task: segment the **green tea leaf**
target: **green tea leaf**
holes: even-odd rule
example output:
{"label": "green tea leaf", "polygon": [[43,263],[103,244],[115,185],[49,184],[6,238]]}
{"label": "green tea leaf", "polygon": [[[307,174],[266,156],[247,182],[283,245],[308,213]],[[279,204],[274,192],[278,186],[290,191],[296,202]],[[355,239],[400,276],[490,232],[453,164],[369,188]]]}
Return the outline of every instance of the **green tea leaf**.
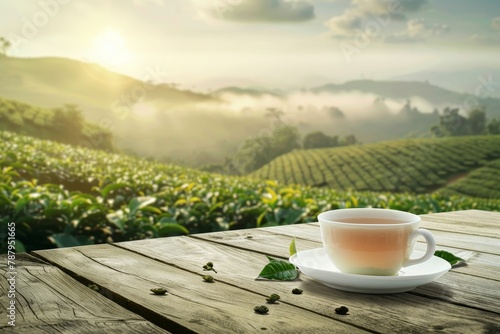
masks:
{"label": "green tea leaf", "polygon": [[443,259],[447,261],[453,266],[460,262],[465,262],[465,260],[459,257],[458,257],[451,253],[443,250],[438,250],[436,251],[435,251],[434,255]]}
{"label": "green tea leaf", "polygon": [[258,277],[259,278],[264,278],[274,280],[290,281],[295,280],[299,276],[299,272],[297,268],[292,264],[286,261],[282,260],[275,259],[268,256],[270,262],[263,268]]}
{"label": "green tea leaf", "polygon": [[114,183],[107,185],[101,192],[102,197],[106,198],[109,194],[112,191],[127,187],[128,185],[125,183]]}
{"label": "green tea leaf", "polygon": [[124,216],[123,211],[119,210],[118,211],[111,213],[107,214],[106,216],[109,222],[110,222],[116,226],[121,230],[123,231],[125,227],[124,226]]}
{"label": "green tea leaf", "polygon": [[181,235],[185,235],[189,234],[189,230],[185,227],[179,224],[175,223],[162,223],[160,227],[159,228],[159,236],[163,237],[164,236]]}
{"label": "green tea leaf", "polygon": [[296,246],[296,239],[295,236],[292,240],[292,241],[289,247],[290,256],[292,256],[297,253]]}
{"label": "green tea leaf", "polygon": [[79,242],[75,237],[70,234],[64,233],[57,233],[59,234],[54,234],[50,237],[49,238],[53,243],[57,245],[57,247],[67,247],[80,246]]}
{"label": "green tea leaf", "polygon": [[129,204],[129,211],[131,215],[135,215],[137,211],[147,206],[148,206],[156,201],[156,198],[151,196],[140,196],[142,197],[137,197],[132,199]]}

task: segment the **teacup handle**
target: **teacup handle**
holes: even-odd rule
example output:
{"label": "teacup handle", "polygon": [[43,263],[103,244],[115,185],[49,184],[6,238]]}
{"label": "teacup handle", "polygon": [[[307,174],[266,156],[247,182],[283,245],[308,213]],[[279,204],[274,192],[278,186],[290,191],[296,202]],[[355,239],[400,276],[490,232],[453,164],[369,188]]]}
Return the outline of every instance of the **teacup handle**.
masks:
{"label": "teacup handle", "polygon": [[436,243],[434,237],[431,232],[425,229],[417,229],[410,233],[409,238],[408,236],[408,241],[411,242],[419,236],[423,236],[426,241],[427,247],[426,253],[422,257],[415,259],[410,259],[406,261],[403,265],[405,267],[417,264],[424,262],[428,260],[433,256],[436,249]]}

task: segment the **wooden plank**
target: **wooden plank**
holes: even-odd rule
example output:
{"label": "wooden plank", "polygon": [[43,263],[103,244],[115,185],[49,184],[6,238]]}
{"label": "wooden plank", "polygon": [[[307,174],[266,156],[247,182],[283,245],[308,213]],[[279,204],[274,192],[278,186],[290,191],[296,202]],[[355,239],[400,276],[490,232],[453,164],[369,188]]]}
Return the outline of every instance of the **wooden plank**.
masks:
{"label": "wooden plank", "polygon": [[422,215],[422,227],[429,229],[443,231],[448,231],[470,235],[484,236],[485,237],[500,238],[500,213],[496,213],[497,216],[496,221],[486,221],[479,217],[462,216],[455,214],[446,213],[444,214]]}
{"label": "wooden plank", "polygon": [[[174,331],[189,331],[211,333],[245,333],[263,329],[283,333],[293,333],[309,331],[321,333],[334,332],[366,332],[360,329],[343,323],[337,319],[322,316],[289,304],[269,305],[270,311],[266,317],[253,312],[253,306],[265,304],[265,295],[243,289],[247,282],[243,281],[236,287],[219,281],[212,284],[203,282],[201,275],[206,274],[201,268],[210,254],[197,258],[199,264],[195,271],[187,271],[108,244],[57,250],[36,251],[39,256],[64,268],[73,274],[78,275],[107,289],[114,301],[123,302],[129,307],[133,304],[133,311],[139,314],[146,312],[154,313],[159,321],[176,327]],[[162,286],[168,289],[169,293],[161,297],[150,295],[149,289],[155,286]],[[186,250],[176,249],[178,255],[184,254]]]}
{"label": "wooden plank", "polygon": [[423,219],[432,221],[434,219],[438,220],[445,219],[468,222],[475,224],[478,228],[487,227],[498,227],[500,223],[500,212],[485,211],[475,210],[466,210],[468,211],[463,211],[447,212],[419,215]]}
{"label": "wooden plank", "polygon": [[445,232],[446,231],[431,230],[434,236],[438,245],[443,246],[459,248],[464,250],[468,250],[483,253],[487,253],[496,255],[500,255],[500,239],[493,238],[474,235],[468,235],[459,233]]}
{"label": "wooden plank", "polygon": [[[243,231],[220,232],[203,234],[192,236],[199,239],[206,240],[215,241],[219,243],[237,247],[241,249],[251,250],[256,249],[266,254],[285,258],[289,257],[288,245],[292,239],[288,236],[268,232],[279,230],[275,228],[270,228],[269,231],[253,229],[251,230],[252,238],[248,239],[244,236],[251,232],[249,230]],[[481,309],[486,309],[485,299],[495,306],[499,296],[500,284],[498,280],[490,280],[485,278],[457,273],[452,270],[436,281],[445,284],[455,281],[469,280],[479,285],[481,290],[478,292],[476,288],[467,291],[474,285],[466,285],[461,289],[454,291],[454,298],[466,302],[472,306]],[[301,249],[311,249],[323,246],[320,242],[316,242],[309,240],[297,240],[297,246]],[[467,267],[464,271],[472,269],[477,273],[481,273],[482,269],[481,267],[476,268],[475,261],[470,261]],[[492,308],[500,314],[500,305]],[[441,294],[442,300],[450,300],[445,298],[447,294]],[[429,297],[434,297],[436,293],[432,293]],[[300,229],[300,224],[294,226]],[[307,226],[302,227],[308,230]],[[497,273],[494,274],[498,277]],[[481,298],[478,297],[482,294]]]}
{"label": "wooden plank", "polygon": [[[217,271],[216,279],[263,294],[278,293],[282,298],[280,303],[289,303],[333,318],[332,308],[342,305],[350,307],[351,316],[343,318],[348,323],[379,332],[393,332],[410,333],[425,332],[439,329],[443,332],[463,332],[465,327],[472,332],[480,332],[489,326],[500,330],[498,319],[500,308],[496,308],[497,314],[455,305],[439,299],[444,299],[461,304],[453,290],[445,284],[435,283],[419,293],[428,295],[433,298],[407,293],[388,295],[372,295],[351,293],[332,289],[314,281],[305,275],[301,275],[300,280],[291,282],[277,282],[254,280],[267,261],[265,256],[233,247],[188,237],[176,237],[119,243],[114,245],[126,248],[150,257],[190,271],[197,271],[205,261],[212,261]],[[265,249],[270,240],[262,231],[247,230],[242,233],[252,232],[253,238],[243,240],[252,248],[261,237],[267,241],[260,249]],[[304,289],[304,294],[296,296],[290,293],[295,286]],[[288,253],[288,245],[275,238],[274,242]],[[218,233],[223,237],[227,232]],[[269,255],[285,255],[273,253]],[[487,300],[490,306],[492,300]],[[463,284],[463,280],[456,284]],[[474,284],[473,281],[466,284]]]}
{"label": "wooden plank", "polygon": [[[500,238],[500,212],[493,212],[477,210],[466,210],[464,211],[446,212],[421,215],[422,221],[422,227],[433,230],[448,231],[470,235],[474,235],[497,238]],[[313,223],[312,225],[319,225],[319,223]]]}
{"label": "wooden plank", "polygon": [[[500,256],[475,252],[465,251],[455,248],[443,246],[438,246],[438,250],[444,250],[452,253],[460,257],[466,258],[466,264],[461,264],[452,268],[452,272],[479,277],[500,282]],[[415,249],[422,251],[425,251],[426,247],[425,243],[417,242]]]}
{"label": "wooden plank", "polygon": [[477,210],[474,209],[470,210],[461,210],[449,212],[433,213],[431,214],[421,215],[422,217],[426,216],[447,217],[470,218],[483,221],[495,222],[499,221],[500,212],[495,211]]}
{"label": "wooden plank", "polygon": [[0,303],[1,313],[0,332],[5,333],[51,333],[55,332],[68,333],[100,333],[107,334],[111,332],[116,333],[169,333],[141,317],[110,301],[97,292],[78,282],[57,268],[29,255],[21,253],[16,255],[15,303],[16,309],[15,320],[15,327],[8,325],[5,312],[11,300],[7,296],[9,286],[6,279],[11,277],[5,266],[7,262],[6,255],[1,255]]}

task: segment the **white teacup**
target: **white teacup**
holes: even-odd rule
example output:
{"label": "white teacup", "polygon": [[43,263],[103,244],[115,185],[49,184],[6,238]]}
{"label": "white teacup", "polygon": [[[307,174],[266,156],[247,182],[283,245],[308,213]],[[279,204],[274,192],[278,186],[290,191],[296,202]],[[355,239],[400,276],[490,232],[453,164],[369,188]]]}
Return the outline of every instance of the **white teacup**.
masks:
{"label": "white teacup", "polygon": [[[355,209],[341,209],[324,212],[318,215],[321,228],[322,241],[325,249],[331,261],[341,272],[355,274],[384,276],[397,274],[402,267],[410,266],[427,261],[433,256],[436,246],[434,237],[430,232],[424,229],[419,229],[421,218],[416,215],[401,211],[385,209],[363,208]],[[427,244],[427,249],[425,255],[417,259],[410,259],[416,240],[418,236],[423,236]]]}

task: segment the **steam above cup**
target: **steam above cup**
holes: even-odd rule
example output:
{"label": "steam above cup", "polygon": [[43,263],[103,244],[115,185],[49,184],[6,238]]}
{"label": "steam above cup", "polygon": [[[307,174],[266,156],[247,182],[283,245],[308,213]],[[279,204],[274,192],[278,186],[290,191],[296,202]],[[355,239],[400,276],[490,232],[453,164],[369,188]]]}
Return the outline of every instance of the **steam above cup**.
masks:
{"label": "steam above cup", "polygon": [[[385,209],[363,208],[355,209],[342,209],[327,211],[318,215],[323,245],[332,263],[343,273],[383,276],[396,275],[402,267],[410,266],[427,261],[433,256],[436,246],[434,237],[429,231],[419,228],[421,220],[419,216],[401,211]],[[410,259],[416,240],[420,236],[425,238],[427,245],[426,253],[420,259]]]}

